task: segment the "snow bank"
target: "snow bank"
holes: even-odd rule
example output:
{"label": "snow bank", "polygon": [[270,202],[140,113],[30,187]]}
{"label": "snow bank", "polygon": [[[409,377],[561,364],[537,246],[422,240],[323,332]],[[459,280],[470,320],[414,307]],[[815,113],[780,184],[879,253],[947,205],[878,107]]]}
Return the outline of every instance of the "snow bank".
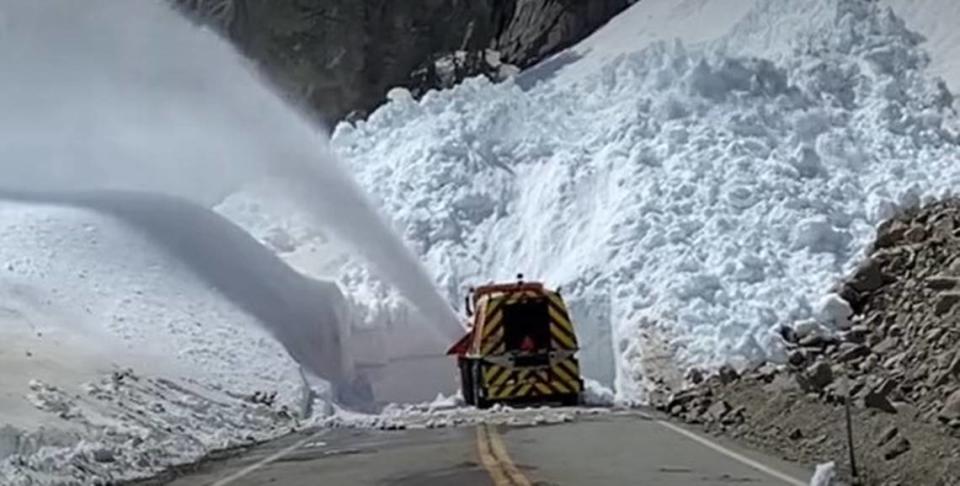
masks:
{"label": "snow bank", "polygon": [[[302,410],[304,381],[299,366],[255,318],[237,306],[141,232],[104,215],[85,210],[4,203],[0,208],[0,395],[0,484],[36,484],[29,481],[72,481],[83,484],[97,479],[133,477],[156,471],[171,464],[194,460],[212,449],[276,435],[295,425],[291,418]],[[276,395],[273,407],[245,400],[257,393]]]}
{"label": "snow bank", "polygon": [[[417,103],[403,90],[393,90],[388,103],[361,123],[338,125],[332,143],[430,266],[449,298],[456,301],[466,284],[513,277],[517,272],[561,286],[572,303],[610,301],[609,321],[589,324],[613,328],[618,363],[617,392],[628,397],[640,397],[658,373],[642,363],[648,335],[668,344],[678,366],[707,366],[782,356],[773,331],[779,324],[818,317],[816,304],[837,276],[857,262],[876,225],[893,207],[950,189],[960,181],[955,136],[946,128],[952,118],[950,93],[925,74],[928,61],[915,35],[898,19],[869,1],[752,1],[744,14],[730,12],[731,29],[716,39],[697,45],[660,41],[629,52],[624,47],[655,2],[640,2],[587,42],[592,46],[554,76],[531,86],[471,79],[455,89],[430,93]],[[608,47],[621,55],[590,58]],[[698,35],[681,28],[675,35]],[[584,76],[564,76],[581,68]]]}
{"label": "snow bank", "polygon": [[374,415],[363,414],[340,410],[320,422],[323,426],[343,428],[369,428],[386,430],[461,427],[484,423],[493,424],[506,424],[518,426],[530,426],[561,423],[573,421],[577,416],[606,414],[611,412],[609,408],[593,407],[536,407],[514,408],[500,404],[487,409],[464,406],[459,396],[445,397],[441,395],[431,402],[400,404],[389,404],[381,413]]}

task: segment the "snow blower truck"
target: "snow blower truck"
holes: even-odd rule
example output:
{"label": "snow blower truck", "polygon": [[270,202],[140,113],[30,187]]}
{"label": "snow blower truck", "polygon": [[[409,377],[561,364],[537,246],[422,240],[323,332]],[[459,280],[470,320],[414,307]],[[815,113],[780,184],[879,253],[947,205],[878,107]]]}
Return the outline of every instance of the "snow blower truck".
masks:
{"label": "snow blower truck", "polygon": [[460,374],[461,390],[465,403],[485,409],[495,403],[514,404],[556,404],[568,406],[581,404],[583,384],[577,357],[578,341],[564,301],[559,292],[546,289],[541,283],[523,281],[523,276],[519,274],[517,283],[494,284],[471,288],[464,302],[468,318],[467,333],[448,350],[446,354],[456,356]]}

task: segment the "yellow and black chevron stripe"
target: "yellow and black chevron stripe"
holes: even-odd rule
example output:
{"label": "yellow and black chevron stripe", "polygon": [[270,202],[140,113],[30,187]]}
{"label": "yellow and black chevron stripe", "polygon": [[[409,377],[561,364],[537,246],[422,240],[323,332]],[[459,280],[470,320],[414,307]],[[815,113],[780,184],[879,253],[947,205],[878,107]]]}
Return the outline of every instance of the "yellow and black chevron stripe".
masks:
{"label": "yellow and black chevron stripe", "polygon": [[567,395],[581,393],[581,387],[579,365],[576,359],[572,357],[558,363],[550,368],[509,368],[488,363],[484,363],[483,374],[483,385],[486,389],[488,399],[495,400],[505,400],[556,395]]}
{"label": "yellow and black chevron stripe", "polygon": [[[480,348],[482,355],[500,354],[505,353],[505,345],[503,327],[503,307],[517,302],[522,299],[530,299],[539,297],[543,295],[533,291],[524,291],[489,299],[486,303],[484,311],[485,320]],[[551,322],[550,326],[552,345],[553,349],[566,350],[576,350],[578,345],[576,336],[565,304],[560,296],[554,292],[545,292],[548,303],[548,312]]]}
{"label": "yellow and black chevron stripe", "polygon": [[546,292],[549,305],[548,310],[551,321],[551,337],[554,349],[574,350],[578,348],[577,340],[567,308],[562,299],[556,292]]}

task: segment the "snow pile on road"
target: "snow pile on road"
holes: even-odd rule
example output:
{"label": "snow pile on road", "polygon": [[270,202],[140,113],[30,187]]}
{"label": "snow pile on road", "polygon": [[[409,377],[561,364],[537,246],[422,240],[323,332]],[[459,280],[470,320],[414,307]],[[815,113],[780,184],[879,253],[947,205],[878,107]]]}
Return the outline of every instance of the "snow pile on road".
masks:
{"label": "snow pile on road", "polygon": [[616,395],[614,391],[606,387],[600,383],[587,377],[584,381],[583,400],[586,405],[593,406],[611,406],[616,404]]}
{"label": "snow pile on road", "polygon": [[499,404],[487,409],[479,409],[464,405],[461,398],[456,396],[446,397],[440,395],[435,401],[416,404],[390,404],[377,414],[362,414],[341,410],[318,422],[321,426],[344,428],[370,428],[386,430],[425,428],[439,428],[469,426],[484,423],[526,426],[563,423],[572,421],[578,416],[611,413],[609,408],[592,406],[567,408],[546,407],[515,408]]}
{"label": "snow pile on road", "polygon": [[[917,37],[899,18],[866,0],[756,0],[725,34],[707,43],[657,42],[601,62],[601,68],[576,77],[564,75],[591,64],[591,52],[580,53],[559,71],[537,73],[536,82],[494,84],[475,78],[452,90],[430,93],[417,103],[403,89],[390,92],[390,101],[363,122],[339,125],[331,142],[429,265],[451,300],[456,301],[467,283],[512,278],[517,272],[561,286],[572,304],[611,300],[608,317],[580,323],[582,327],[613,326],[618,358],[617,392],[628,398],[642,397],[645,389],[656,385],[658,371],[643,364],[648,340],[668,343],[676,365],[708,367],[783,356],[773,331],[779,324],[817,319],[824,290],[859,259],[877,224],[898,206],[955,187],[960,180],[950,94],[943,84],[925,76],[928,60]],[[617,42],[644,28],[645,2],[638,3],[587,43]]]}
{"label": "snow pile on road", "polygon": [[296,426],[295,416],[303,410],[304,382],[298,366],[277,341],[252,318],[196,277],[184,263],[173,258],[138,231],[104,215],[85,210],[4,203],[0,208],[0,379],[0,484],[53,484],[136,477],[159,471],[165,466],[195,460],[211,450],[274,436]]}

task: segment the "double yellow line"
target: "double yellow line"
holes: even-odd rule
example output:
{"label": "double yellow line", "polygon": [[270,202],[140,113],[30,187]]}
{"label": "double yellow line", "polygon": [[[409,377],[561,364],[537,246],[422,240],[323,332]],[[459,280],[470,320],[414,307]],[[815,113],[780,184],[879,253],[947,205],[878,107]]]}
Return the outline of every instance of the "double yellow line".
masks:
{"label": "double yellow line", "polygon": [[483,423],[477,427],[476,431],[478,455],[483,466],[487,471],[496,486],[531,486],[531,482],[522,474],[510,458],[499,434],[494,427]]}

